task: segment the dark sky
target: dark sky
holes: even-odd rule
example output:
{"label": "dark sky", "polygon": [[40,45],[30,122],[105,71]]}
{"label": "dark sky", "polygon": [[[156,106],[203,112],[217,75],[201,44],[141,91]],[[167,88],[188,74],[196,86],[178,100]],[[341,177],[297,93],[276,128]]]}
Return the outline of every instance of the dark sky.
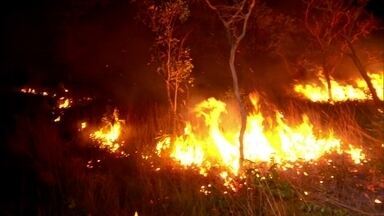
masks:
{"label": "dark sky", "polygon": [[368,5],[367,9],[372,12],[375,16],[379,18],[383,21],[384,21],[384,1],[382,0],[371,0]]}
{"label": "dark sky", "polygon": [[[63,83],[94,94],[102,94],[123,100],[127,98],[144,97],[155,98],[161,87],[161,80],[148,64],[153,36],[149,30],[137,19],[137,8],[128,0],[35,0],[27,1],[15,0],[1,6],[1,42],[2,58],[0,68],[2,73],[1,86],[12,87],[27,84],[31,85],[56,86]],[[215,22],[210,18],[194,14],[187,26],[192,28],[194,38],[190,41],[193,57],[202,57],[195,66],[196,75],[212,81],[201,82],[202,87],[230,84],[230,77],[222,63],[226,58],[226,54],[220,51],[213,54],[217,48],[214,42],[201,46],[206,38],[222,38],[225,43],[224,32],[220,31],[220,23]],[[377,16],[383,19],[384,15],[383,0],[372,0],[368,8]],[[287,1],[270,0],[269,4],[279,7],[286,8]],[[221,72],[224,83],[219,83],[216,74]],[[220,72],[204,73],[208,70]],[[218,28],[217,33],[211,30]],[[200,35],[196,38],[196,31]],[[200,66],[207,65],[205,69]]]}
{"label": "dark sky", "polygon": [[[2,77],[1,81],[3,86],[34,85],[55,87],[61,83],[83,90],[88,91],[92,94],[102,94],[117,98],[123,95],[136,94],[139,90],[151,94],[155,91],[150,82],[156,83],[157,78],[147,79],[152,74],[147,65],[152,40],[150,32],[141,22],[136,19],[137,12],[129,1],[99,1],[89,0],[79,1],[75,0],[41,1],[16,1],[2,8],[1,28],[2,32],[1,45],[4,58],[1,63]],[[144,86],[142,82],[148,83]]]}

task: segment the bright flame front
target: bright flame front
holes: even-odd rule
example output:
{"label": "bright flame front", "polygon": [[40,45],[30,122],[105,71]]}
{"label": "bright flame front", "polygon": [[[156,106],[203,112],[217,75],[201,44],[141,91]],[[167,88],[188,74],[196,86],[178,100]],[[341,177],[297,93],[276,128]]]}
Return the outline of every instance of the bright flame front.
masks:
{"label": "bright flame front", "polygon": [[[334,102],[353,101],[360,101],[371,100],[371,95],[366,83],[363,79],[356,79],[350,84],[343,84],[331,78],[331,87],[332,99]],[[320,83],[314,83],[296,84],[294,87],[295,92],[304,97],[314,102],[328,102],[329,100],[327,85],[326,79],[320,73],[319,78]],[[379,99],[384,100],[384,73],[368,73],[369,76],[379,98]]]}
{"label": "bright flame front", "polygon": [[[322,134],[315,133],[314,126],[306,115],[302,115],[302,122],[296,125],[288,125],[281,113],[277,112],[273,118],[265,118],[259,107],[258,95],[254,94],[250,94],[250,99],[254,107],[254,111],[248,115],[247,124],[247,128],[244,137],[244,155],[245,159],[256,163],[261,162],[271,163],[272,161],[282,166],[291,162],[316,160],[325,154],[333,152],[350,154],[355,163],[360,163],[363,158],[362,150],[351,146],[349,150],[343,150],[341,140],[335,137],[332,131]],[[227,105],[223,102],[210,97],[197,105],[194,109],[195,116],[201,120],[196,123],[187,122],[184,131],[183,135],[174,137],[170,136],[165,136],[157,143],[157,152],[160,156],[167,152],[171,157],[182,165],[187,166],[196,166],[200,168],[200,173],[205,174],[211,167],[223,167],[237,175],[239,168],[239,146],[238,138],[239,132],[238,122],[230,125],[227,120],[231,117],[227,113]]]}

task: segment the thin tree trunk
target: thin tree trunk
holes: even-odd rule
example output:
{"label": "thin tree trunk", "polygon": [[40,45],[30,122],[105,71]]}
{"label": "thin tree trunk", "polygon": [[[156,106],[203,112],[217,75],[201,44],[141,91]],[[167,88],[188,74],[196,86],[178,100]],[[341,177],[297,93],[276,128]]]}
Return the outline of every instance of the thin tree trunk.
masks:
{"label": "thin tree trunk", "polygon": [[[172,124],[173,115],[173,105],[171,93],[170,83],[167,79],[166,83],[167,95],[169,105],[172,111],[172,112],[169,112],[169,123]],[[173,128],[171,124],[171,129],[173,134]]]}
{"label": "thin tree trunk", "polygon": [[[248,11],[244,14],[242,13],[245,6],[248,0],[244,0],[239,3],[234,14],[232,14],[228,17],[224,16],[217,7],[211,4],[210,0],[205,0],[208,6],[217,13],[219,17],[227,31],[228,39],[229,39],[231,48],[230,53],[229,64],[231,72],[233,83],[234,92],[237,102],[239,106],[241,118],[241,126],[239,138],[239,151],[240,155],[239,160],[239,170],[242,170],[243,160],[244,160],[243,143],[243,139],[246,128],[246,124],[247,118],[246,111],[241,99],[236,68],[235,67],[235,62],[236,52],[238,47],[241,40],[245,37],[249,18],[255,5],[256,0],[251,0],[248,7]],[[236,35],[236,25],[240,17],[241,22],[241,31],[240,35]]]}
{"label": "thin tree trunk", "polygon": [[288,61],[286,57],[284,57],[286,56],[282,54],[278,54],[281,58],[283,60],[284,64],[285,67],[287,72],[288,72],[288,74],[292,75],[292,71]]}
{"label": "thin tree trunk", "polygon": [[173,104],[171,92],[171,52],[172,34],[170,33],[168,33],[167,50],[167,61],[166,65],[167,69],[167,79],[166,83],[167,91],[167,95],[170,107],[172,111],[172,112],[170,115],[170,121],[172,133],[176,132],[175,131],[174,118],[175,118],[174,113],[174,108],[175,104]]}
{"label": "thin tree trunk", "polygon": [[331,82],[330,78],[331,80],[330,75],[328,69],[326,69],[325,68],[324,73],[326,79],[327,87],[328,97],[328,101],[332,102],[333,100],[332,89]]}
{"label": "thin tree trunk", "polygon": [[326,63],[325,56],[326,55],[323,50],[323,73],[326,80],[327,85],[328,99],[329,102],[332,102],[333,100],[332,90],[331,81],[330,71],[329,68]]}
{"label": "thin tree trunk", "polygon": [[237,41],[232,44],[230,52],[229,64],[233,81],[233,83],[234,93],[240,110],[241,120],[241,125],[239,139],[239,154],[240,152],[239,165],[241,171],[244,159],[244,145],[243,141],[244,139],[244,135],[246,128],[247,117],[245,109],[243,104],[242,101],[239,88],[237,72],[235,67],[235,63],[236,51],[238,47],[239,43],[239,41]]}
{"label": "thin tree trunk", "polygon": [[373,100],[375,104],[379,106],[383,106],[383,104],[380,100],[368,74],[360,60],[353,46],[350,41],[347,40],[348,46],[351,52],[349,55],[354,63],[359,72],[365,81],[371,94]]}
{"label": "thin tree trunk", "polygon": [[173,110],[173,123],[174,131],[178,130],[177,129],[177,112],[178,96],[178,92],[179,86],[177,80],[175,84],[174,94],[174,98],[173,105],[174,103]]}

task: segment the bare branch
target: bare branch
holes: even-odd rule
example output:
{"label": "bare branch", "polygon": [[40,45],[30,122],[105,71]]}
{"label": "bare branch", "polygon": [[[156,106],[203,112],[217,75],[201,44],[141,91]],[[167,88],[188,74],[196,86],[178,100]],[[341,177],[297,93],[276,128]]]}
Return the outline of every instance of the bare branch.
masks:
{"label": "bare branch", "polygon": [[205,0],[205,1],[209,7],[213,10],[217,11],[217,7],[213,5],[210,1],[211,0]]}
{"label": "bare branch", "polygon": [[[241,119],[241,123],[239,139],[239,165],[241,170],[241,168],[244,160],[243,141],[246,125],[247,117],[245,107],[243,103],[241,98],[238,80],[238,74],[235,65],[236,52],[242,39],[244,38],[247,30],[248,21],[253,9],[255,5],[255,0],[243,0],[237,4],[233,4],[228,6],[223,6],[219,7],[211,4],[210,0],[204,0],[207,4],[212,10],[216,12],[219,18],[222,22],[227,31],[228,36],[230,40],[230,55],[228,61],[232,77],[234,94],[239,106],[240,113]],[[240,31],[240,34],[238,35],[237,31]],[[246,12],[244,12],[246,6]]]}
{"label": "bare branch", "polygon": [[249,7],[247,14],[245,15],[243,24],[242,28],[242,32],[238,39],[237,40],[239,41],[243,39],[246,33],[246,30],[248,23],[249,18],[255,5],[255,0],[252,0],[251,5]]}

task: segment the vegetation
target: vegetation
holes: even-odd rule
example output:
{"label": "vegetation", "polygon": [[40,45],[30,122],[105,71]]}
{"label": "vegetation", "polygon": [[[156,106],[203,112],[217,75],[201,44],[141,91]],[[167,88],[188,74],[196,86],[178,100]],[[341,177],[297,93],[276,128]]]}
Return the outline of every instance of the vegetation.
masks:
{"label": "vegetation", "polygon": [[[146,2],[148,20],[148,24],[156,35],[155,44],[154,42],[155,53],[153,57],[154,60],[158,66],[157,69],[158,73],[162,76],[164,81],[170,108],[172,114],[170,119],[171,127],[174,132],[177,127],[178,112],[178,108],[183,100],[185,101],[186,92],[192,84],[193,80],[191,75],[193,67],[192,60],[189,49],[185,47],[185,41],[188,35],[184,35],[181,40],[176,36],[175,29],[177,24],[185,22],[189,16],[188,2],[181,0],[176,1],[162,1],[161,3],[157,4],[151,1]],[[180,97],[183,92],[184,94],[184,99]]]}
{"label": "vegetation", "polygon": [[[292,8],[283,0],[277,6],[262,0],[145,0],[131,2],[125,7],[134,8],[128,14],[139,29],[123,29],[129,32],[140,31],[147,46],[148,58],[136,63],[134,56],[139,55],[141,47],[117,44],[113,50],[123,55],[130,51],[131,56],[122,58],[124,64],[94,61],[99,55],[88,57],[97,70],[82,83],[68,73],[69,90],[59,83],[60,91],[38,91],[28,86],[40,81],[34,77],[42,67],[19,69],[32,72],[33,78],[0,92],[3,103],[0,114],[0,167],[3,175],[0,187],[0,215],[256,215],[384,215],[384,113],[382,109],[384,95],[379,91],[384,72],[377,67],[373,77],[368,69],[369,57],[362,55],[364,46],[371,58],[380,59],[365,43],[382,24],[366,10],[368,1],[298,0]],[[296,146],[284,146],[275,139],[277,134],[291,143],[313,143],[294,130],[304,118],[309,121],[303,133],[321,139],[325,131],[349,148],[350,156],[337,151],[325,152],[319,159],[277,161],[275,156],[259,161],[247,160],[244,138],[250,119],[263,126],[259,131],[271,146],[280,145],[289,149]],[[183,163],[170,154],[164,156],[158,152],[159,143],[169,137],[168,146],[183,140],[187,150],[197,150],[188,141],[202,141],[194,137],[193,130],[204,129],[201,134],[217,138],[227,144],[235,138],[236,164],[240,171],[212,161],[200,166],[196,163]],[[296,94],[293,87],[295,83],[322,90],[316,79],[324,75],[329,101],[314,101]],[[75,5],[76,21],[87,23],[87,12],[91,18],[105,7],[121,13],[119,6],[85,0],[83,9]],[[353,73],[345,72],[344,68],[353,65],[365,82],[350,84],[344,100],[336,101],[331,88],[343,89],[342,84],[355,80]],[[222,109],[210,116],[215,107],[209,103],[199,107],[201,119],[187,118],[196,112],[191,103],[214,96],[228,101],[228,105],[213,99]],[[70,70],[74,69],[82,52],[92,54],[93,49],[81,48],[72,52],[65,49]],[[65,46],[78,36],[81,44],[93,38],[82,38],[71,31],[64,42]],[[95,25],[87,29],[93,34],[94,29],[105,28],[109,35],[115,28],[106,24],[102,27]],[[223,134],[233,117],[236,133]],[[360,99],[353,100],[355,86],[362,94]],[[208,120],[213,121],[216,130],[209,130]],[[338,82],[332,77],[341,74],[342,81]],[[88,81],[91,91],[82,89]],[[227,111],[222,121],[218,116]],[[258,92],[256,99],[249,93]],[[77,66],[82,70],[94,68]],[[84,98],[82,90],[90,95]],[[231,96],[225,99],[228,90]],[[180,154],[188,159],[188,154]],[[313,150],[306,147],[305,152]]]}
{"label": "vegetation", "polygon": [[[247,177],[236,184],[244,184],[235,192],[224,186],[221,178],[213,172],[206,177],[200,175],[197,170],[175,166],[173,162],[159,157],[153,152],[154,144],[149,145],[156,135],[157,127],[164,128],[168,127],[167,118],[153,120],[151,116],[141,120],[127,119],[127,124],[131,125],[133,137],[127,137],[124,149],[129,155],[122,157],[94,147],[90,141],[72,128],[77,124],[77,119],[66,116],[67,122],[53,126],[45,111],[36,106],[34,111],[26,109],[20,110],[9,137],[15,137],[5,143],[17,152],[18,157],[10,158],[8,168],[10,174],[2,178],[7,184],[3,185],[4,195],[12,205],[2,206],[1,210],[2,214],[33,214],[44,215],[48,214],[81,215],[132,215],[136,212],[141,215],[301,215],[379,215],[384,209],[372,200],[381,196],[380,185],[384,183],[381,177],[384,173],[381,146],[371,138],[379,132],[383,136],[383,131],[373,130],[376,122],[370,120],[372,112],[362,105],[351,109],[341,105],[337,107],[299,104],[298,100],[286,103],[285,113],[313,110],[311,116],[315,117],[322,113],[325,127],[331,125],[339,133],[350,139],[363,139],[373,149],[368,153],[373,159],[363,165],[351,166],[347,158],[339,155],[328,155],[327,159],[332,159],[331,165],[324,164],[318,166],[308,163],[284,172],[275,166],[270,167],[260,164],[249,167],[245,171]],[[24,172],[12,172],[20,167],[24,167]],[[354,114],[365,118],[360,120],[353,119]],[[327,109],[333,115],[324,114]],[[364,125],[366,129],[362,130],[359,125]],[[34,117],[30,112],[37,112]],[[10,118],[6,122],[15,120]]]}
{"label": "vegetation", "polygon": [[244,151],[243,146],[244,134],[246,129],[247,115],[244,103],[240,94],[240,90],[238,78],[238,73],[235,65],[236,53],[238,50],[240,43],[244,38],[247,32],[248,22],[254,8],[255,4],[255,0],[248,1],[246,0],[238,2],[232,5],[220,5],[216,6],[212,4],[209,0],[206,0],[207,5],[217,14],[224,26],[227,32],[227,36],[231,47],[230,51],[229,60],[228,60],[232,78],[233,82],[233,86],[234,94],[238,104],[240,112],[241,120],[241,125],[240,129],[239,142],[240,166],[241,168],[244,158]]}

